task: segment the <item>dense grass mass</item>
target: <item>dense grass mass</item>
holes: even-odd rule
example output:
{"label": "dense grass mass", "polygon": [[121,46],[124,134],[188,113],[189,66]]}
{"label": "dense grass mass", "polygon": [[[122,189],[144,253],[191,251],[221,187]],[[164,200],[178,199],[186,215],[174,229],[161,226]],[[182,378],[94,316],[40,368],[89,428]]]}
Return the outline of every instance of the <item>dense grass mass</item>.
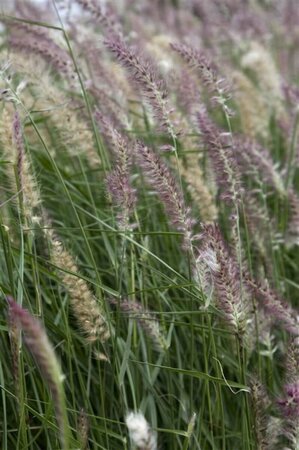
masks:
{"label": "dense grass mass", "polygon": [[2,450],[138,449],[143,450],[299,450],[299,334],[298,311],[299,287],[299,172],[298,4],[296,0],[180,0],[148,1],[54,0],[37,5],[26,0],[16,0],[14,7],[1,5],[0,66],[0,265],[0,441]]}

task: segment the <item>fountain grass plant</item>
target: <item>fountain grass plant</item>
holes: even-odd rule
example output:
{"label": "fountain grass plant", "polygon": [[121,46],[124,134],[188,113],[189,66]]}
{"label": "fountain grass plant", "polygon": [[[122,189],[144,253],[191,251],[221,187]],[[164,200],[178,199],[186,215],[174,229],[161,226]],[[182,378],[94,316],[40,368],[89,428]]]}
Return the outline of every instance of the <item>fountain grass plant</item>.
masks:
{"label": "fountain grass plant", "polygon": [[[299,89],[295,82],[299,66],[294,2],[236,2],[229,0],[106,1],[88,0],[42,2],[38,7],[29,1],[15,0],[14,10],[3,7],[0,52],[0,389],[0,446],[2,450],[98,450],[189,450],[299,450],[299,320],[299,268],[298,117]],[[289,39],[282,45],[286,32]]]}

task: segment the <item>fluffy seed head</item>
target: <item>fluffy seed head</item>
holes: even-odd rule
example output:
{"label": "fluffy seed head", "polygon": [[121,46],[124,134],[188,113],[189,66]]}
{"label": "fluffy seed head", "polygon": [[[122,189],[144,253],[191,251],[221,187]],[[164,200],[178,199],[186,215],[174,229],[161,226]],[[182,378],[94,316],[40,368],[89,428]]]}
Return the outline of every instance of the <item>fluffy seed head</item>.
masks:
{"label": "fluffy seed head", "polygon": [[129,431],[130,437],[134,444],[141,450],[157,450],[157,442],[156,437],[145,418],[143,414],[139,412],[139,413],[130,412],[126,417],[125,421]]}

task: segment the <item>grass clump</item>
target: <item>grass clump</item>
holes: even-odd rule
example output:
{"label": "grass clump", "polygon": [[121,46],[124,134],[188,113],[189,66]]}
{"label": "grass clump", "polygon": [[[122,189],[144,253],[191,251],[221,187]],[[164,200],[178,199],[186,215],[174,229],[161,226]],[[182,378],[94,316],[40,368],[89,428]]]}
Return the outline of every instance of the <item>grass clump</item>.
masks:
{"label": "grass clump", "polygon": [[[13,12],[8,5],[1,16],[0,123],[0,284],[1,288],[0,309],[0,441],[2,450],[73,449],[283,450],[299,448],[298,289],[299,202],[298,189],[298,104],[296,31],[291,0],[279,2],[184,1],[146,2],[84,0],[35,4],[16,0]],[[286,32],[289,40],[281,44]]]}

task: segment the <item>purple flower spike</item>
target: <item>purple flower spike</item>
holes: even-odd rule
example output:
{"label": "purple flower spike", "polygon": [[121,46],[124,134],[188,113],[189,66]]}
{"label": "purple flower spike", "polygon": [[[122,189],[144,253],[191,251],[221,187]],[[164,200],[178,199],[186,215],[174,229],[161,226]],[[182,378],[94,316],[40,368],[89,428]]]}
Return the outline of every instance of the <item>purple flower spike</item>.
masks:
{"label": "purple flower spike", "polygon": [[217,71],[215,66],[208,59],[205,55],[192,47],[185,44],[181,44],[171,43],[170,45],[172,49],[178,53],[190,67],[198,69],[204,84],[210,88],[214,89],[217,82]]}
{"label": "purple flower spike", "polygon": [[76,0],[78,4],[80,4],[82,8],[90,13],[96,22],[101,24],[106,32],[111,35],[115,34],[116,36],[121,35],[121,28],[120,23],[117,19],[113,11],[106,5],[100,4],[100,2],[93,0]]}
{"label": "purple flower spike", "polygon": [[66,50],[62,48],[54,42],[44,29],[31,27],[24,23],[19,23],[16,25],[11,26],[11,33],[9,39],[9,43],[12,48],[18,48],[33,54],[38,54],[45,60],[53,66],[62,77],[65,78],[73,84],[76,79],[76,75],[74,69],[72,59]]}
{"label": "purple flower spike", "polygon": [[171,137],[175,138],[176,134],[172,123],[170,119],[170,115],[173,111],[169,108],[165,84],[163,80],[158,77],[152,63],[142,58],[135,49],[128,46],[122,39],[110,38],[105,41],[106,46],[116,57],[123,67],[129,71],[132,81],[142,93],[145,99],[150,106],[161,128],[168,132]]}
{"label": "purple flower spike", "polygon": [[294,336],[299,336],[299,330],[298,323],[296,319],[296,311],[274,291],[269,288],[265,283],[260,283],[254,280],[249,274],[244,271],[242,277],[242,279],[247,289],[260,301],[261,307],[277,321],[279,321],[283,327],[287,331]]}
{"label": "purple flower spike", "polygon": [[57,421],[59,426],[62,446],[63,450],[68,450],[68,422],[66,410],[64,392],[62,383],[63,381],[63,376],[54,352],[43,327],[39,321],[35,318],[25,309],[20,306],[9,296],[7,299],[9,306],[9,311],[10,323],[12,323],[24,333],[24,340],[29,350],[35,359],[44,378],[47,383],[53,398]]}
{"label": "purple flower spike", "polygon": [[299,420],[299,381],[297,381],[297,382],[285,385],[284,390],[284,394],[285,394],[284,398],[279,400],[278,403],[285,417],[289,419],[291,418]]}
{"label": "purple flower spike", "polygon": [[199,258],[209,269],[211,278],[215,288],[218,304],[228,324],[235,333],[239,336],[243,335],[246,330],[248,308],[247,299],[242,296],[240,273],[239,269],[223,238],[218,225],[214,224],[202,225],[203,230],[201,235],[202,243],[200,251]]}
{"label": "purple flower spike", "polygon": [[23,190],[24,184],[24,176],[23,172],[24,158],[25,151],[24,147],[24,143],[23,139],[21,122],[20,117],[18,112],[16,112],[14,117],[13,124],[13,136],[15,144],[17,151],[17,169],[20,187],[21,190]]}
{"label": "purple flower spike", "polygon": [[220,105],[225,113],[229,116],[233,115],[233,113],[228,107],[226,103],[230,97],[229,93],[230,89],[226,82],[226,80],[219,76],[217,67],[201,52],[194,48],[188,45],[182,44],[171,43],[171,48],[179,54],[182,58],[190,67],[195,69],[203,83],[211,94],[214,94],[210,101],[212,106]]}
{"label": "purple flower spike", "polygon": [[159,196],[164,206],[167,215],[175,228],[183,233],[184,239],[184,248],[187,250],[192,250],[192,231],[193,221],[190,215],[189,210],[185,205],[183,197],[169,169],[159,157],[150,148],[139,142],[137,146],[137,157],[150,185],[153,187]]}
{"label": "purple flower spike", "polygon": [[107,176],[106,181],[107,188],[115,204],[120,210],[118,214],[119,224],[120,229],[126,230],[131,227],[132,229],[132,225],[129,225],[129,221],[135,206],[136,202],[136,195],[135,191],[130,184],[128,174],[122,172],[121,167],[117,167]]}
{"label": "purple flower spike", "polygon": [[197,115],[198,122],[204,144],[205,144],[215,173],[216,178],[221,194],[223,200],[236,204],[240,201],[242,193],[239,170],[231,143],[227,141],[227,136],[220,131],[209,118],[206,110],[202,109]]}
{"label": "purple flower spike", "polygon": [[134,210],[137,199],[135,189],[131,186],[130,173],[132,162],[132,152],[129,148],[136,145],[130,142],[115,129],[112,124],[107,118],[103,116],[99,110],[96,110],[95,117],[105,138],[109,143],[116,158],[115,167],[106,178],[107,189],[114,203],[119,210],[118,216],[120,229],[126,230],[133,227],[129,222]]}

